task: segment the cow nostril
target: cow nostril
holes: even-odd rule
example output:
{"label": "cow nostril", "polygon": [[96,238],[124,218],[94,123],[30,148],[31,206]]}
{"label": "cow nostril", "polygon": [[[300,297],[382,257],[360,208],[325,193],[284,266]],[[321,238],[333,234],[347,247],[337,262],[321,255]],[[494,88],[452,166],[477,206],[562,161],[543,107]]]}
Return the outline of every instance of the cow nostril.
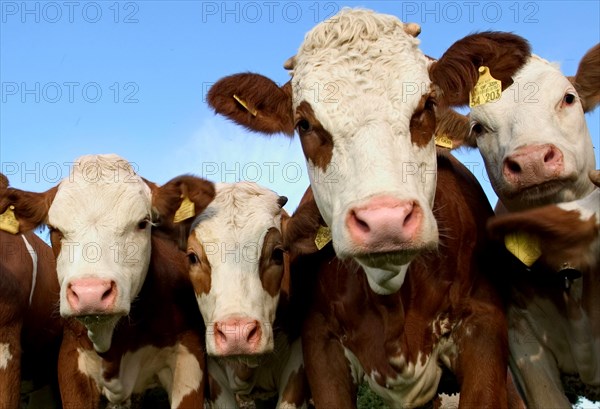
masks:
{"label": "cow nostril", "polygon": [[550,162],[554,159],[555,155],[555,153],[554,149],[550,149],[546,155],[544,157],[544,163],[546,163]]}
{"label": "cow nostril", "polygon": [[351,217],[355,222],[356,226],[362,231],[366,233],[370,232],[370,228],[368,224],[357,216],[356,211],[352,210],[351,213]]}
{"label": "cow nostril", "polygon": [[252,340],[258,336],[258,326],[256,326],[252,328],[248,334],[247,338],[249,341]]}
{"label": "cow nostril", "polygon": [[509,171],[510,171],[513,173],[519,173],[521,170],[521,168],[517,162],[511,160],[507,160],[506,163],[506,165]]}

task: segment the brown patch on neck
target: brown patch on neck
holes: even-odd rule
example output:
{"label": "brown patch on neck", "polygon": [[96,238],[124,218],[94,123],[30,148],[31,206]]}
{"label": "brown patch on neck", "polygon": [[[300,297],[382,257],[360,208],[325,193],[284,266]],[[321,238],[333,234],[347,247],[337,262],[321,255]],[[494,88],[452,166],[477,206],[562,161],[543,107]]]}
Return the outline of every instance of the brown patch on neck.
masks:
{"label": "brown patch on neck", "polygon": [[[316,166],[325,172],[332,158],[333,140],[331,135],[322,125],[317,119],[311,106],[308,102],[302,101],[296,109],[295,118],[296,128],[299,134],[303,151],[306,157]],[[305,130],[305,121],[308,126]]]}
{"label": "brown patch on neck", "polygon": [[305,402],[307,396],[309,396],[308,385],[305,373],[304,367],[300,366],[297,371],[291,372],[286,384],[281,401],[294,405],[294,407],[301,407]]}
{"label": "brown patch on neck", "polygon": [[284,269],[284,256],[282,248],[283,241],[281,232],[275,228],[270,228],[267,233],[264,240],[259,261],[259,274],[263,289],[274,298],[280,291]]}
{"label": "brown patch on neck", "polygon": [[207,294],[210,292],[211,286],[211,267],[203,247],[197,238],[193,230],[188,239],[188,253],[193,252],[195,253],[199,261],[198,263],[192,264],[189,265],[189,275],[193,285],[196,295]]}
{"label": "brown patch on neck", "polygon": [[411,142],[419,147],[425,147],[431,140],[433,138],[436,126],[436,121],[433,103],[431,95],[427,94],[423,95],[416,109],[411,118],[410,123]]}

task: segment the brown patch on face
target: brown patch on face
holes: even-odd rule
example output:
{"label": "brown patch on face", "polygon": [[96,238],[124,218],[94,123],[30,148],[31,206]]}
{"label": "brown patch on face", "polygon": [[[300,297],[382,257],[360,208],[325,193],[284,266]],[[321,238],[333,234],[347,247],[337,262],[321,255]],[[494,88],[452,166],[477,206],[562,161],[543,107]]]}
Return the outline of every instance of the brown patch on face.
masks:
{"label": "brown patch on face", "polygon": [[300,366],[297,371],[292,372],[289,377],[281,398],[282,402],[286,402],[295,405],[295,407],[301,407],[307,399],[308,393],[308,384],[305,373],[304,367]]}
{"label": "brown patch on face", "polygon": [[54,254],[55,258],[57,258],[60,253],[62,249],[61,241],[63,237],[62,233],[58,230],[54,228],[49,226],[50,228],[50,238],[52,250]]}
{"label": "brown patch on face", "polygon": [[195,232],[192,231],[188,239],[188,251],[189,273],[190,279],[192,282],[196,295],[207,294],[210,292],[211,286],[211,267],[203,247],[196,237]]}
{"label": "brown patch on face", "polygon": [[259,274],[263,289],[273,297],[279,293],[284,270],[284,253],[282,241],[282,235],[280,231],[275,228],[270,228],[265,237],[262,248],[259,263]]}
{"label": "brown patch on face", "polygon": [[430,142],[434,135],[436,125],[436,121],[434,107],[434,101],[432,95],[423,95],[416,109],[411,118],[410,123],[411,142],[419,147],[424,147]]}
{"label": "brown patch on face", "polygon": [[321,124],[317,119],[312,108],[308,102],[302,101],[296,109],[295,118],[295,127],[299,134],[303,151],[306,157],[316,166],[324,172],[331,161],[333,146],[333,139],[331,135]]}

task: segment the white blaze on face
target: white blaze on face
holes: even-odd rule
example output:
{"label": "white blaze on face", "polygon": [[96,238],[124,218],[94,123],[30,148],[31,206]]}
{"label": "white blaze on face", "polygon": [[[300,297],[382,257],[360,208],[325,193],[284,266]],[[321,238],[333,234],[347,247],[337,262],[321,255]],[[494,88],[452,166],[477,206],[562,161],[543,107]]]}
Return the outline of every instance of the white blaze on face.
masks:
{"label": "white blaze on face", "polygon": [[[341,13],[315,27],[306,37],[297,54],[292,83],[295,118],[308,165],[311,184],[317,204],[326,223],[331,227],[335,250],[339,257],[355,257],[367,270],[371,285],[380,286],[376,291],[388,292],[397,290],[404,280],[397,275],[403,273],[417,250],[437,245],[437,226],[431,210],[436,186],[436,157],[433,136],[435,125],[432,108],[428,102],[431,90],[426,58],[418,48],[419,41],[405,32],[403,23],[394,17],[361,10],[341,11]],[[364,235],[363,231],[381,232],[381,237]],[[385,252],[387,257],[370,257]]]}
{"label": "white blaze on face", "polygon": [[500,100],[472,108],[470,116],[472,131],[485,162],[492,185],[500,199],[509,210],[519,210],[552,203],[574,200],[589,194],[593,188],[587,176],[588,171],[595,169],[595,161],[591,139],[586,123],[583,110],[575,88],[557,67],[538,57],[532,56],[527,64],[513,77],[514,83],[503,92]]}
{"label": "white blaze on face", "polygon": [[273,327],[283,271],[281,241],[281,208],[278,195],[253,183],[242,182],[235,184],[218,184],[216,198],[196,220],[188,243],[191,266],[190,274],[196,293],[199,307],[207,327],[207,352],[212,355],[245,355],[269,352],[273,347]]}
{"label": "white blaze on face", "polygon": [[48,220],[52,230],[53,247],[59,246],[60,251],[57,257],[57,272],[60,285],[60,312],[62,316],[88,316],[82,319],[97,350],[103,351],[109,348],[113,329],[120,316],[127,315],[132,301],[139,293],[148,269],[150,257],[150,246],[151,194],[149,186],[137,175],[126,161],[116,155],[81,156],[76,162],[69,177],[61,182],[48,213]]}

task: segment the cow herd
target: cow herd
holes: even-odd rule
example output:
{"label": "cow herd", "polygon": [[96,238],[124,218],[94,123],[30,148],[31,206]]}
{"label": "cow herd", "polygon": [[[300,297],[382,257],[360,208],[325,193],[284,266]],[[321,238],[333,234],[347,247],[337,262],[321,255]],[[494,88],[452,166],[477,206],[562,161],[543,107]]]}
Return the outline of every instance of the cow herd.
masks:
{"label": "cow herd", "polygon": [[[20,378],[33,379],[34,385],[49,383],[64,408],[126,407],[146,391],[159,386],[166,392],[171,408],[235,408],[253,399],[259,407],[298,408],[356,408],[358,386],[365,383],[392,408],[447,407],[442,395],[459,393],[459,408],[570,408],[579,395],[600,401],[600,171],[596,171],[592,141],[583,115],[600,104],[600,45],[596,45],[582,58],[576,75],[567,78],[556,66],[532,54],[527,40],[507,32],[481,32],[458,40],[436,61],[419,50],[419,26],[363,9],[346,9],[312,29],[286,67],[292,78],[282,86],[257,73],[239,73],[222,78],[209,89],[208,102],[215,111],[250,130],[265,134],[299,134],[311,182],[296,211],[289,215],[283,208],[288,198],[251,182],[213,183],[191,175],[181,175],[160,186],[139,176],[126,160],[116,155],[89,155],[76,159],[68,177],[46,192],[36,193],[12,188],[4,176],[0,181],[0,409],[20,408]],[[479,149],[498,200],[495,214],[479,183],[439,140]],[[336,83],[336,102],[314,98],[313,84]],[[41,225],[49,226],[51,249],[31,231]],[[527,100],[530,84],[537,86],[536,100]],[[467,117],[452,108],[471,104]],[[325,176],[335,170],[335,183]],[[29,408],[47,405],[30,401]]]}

